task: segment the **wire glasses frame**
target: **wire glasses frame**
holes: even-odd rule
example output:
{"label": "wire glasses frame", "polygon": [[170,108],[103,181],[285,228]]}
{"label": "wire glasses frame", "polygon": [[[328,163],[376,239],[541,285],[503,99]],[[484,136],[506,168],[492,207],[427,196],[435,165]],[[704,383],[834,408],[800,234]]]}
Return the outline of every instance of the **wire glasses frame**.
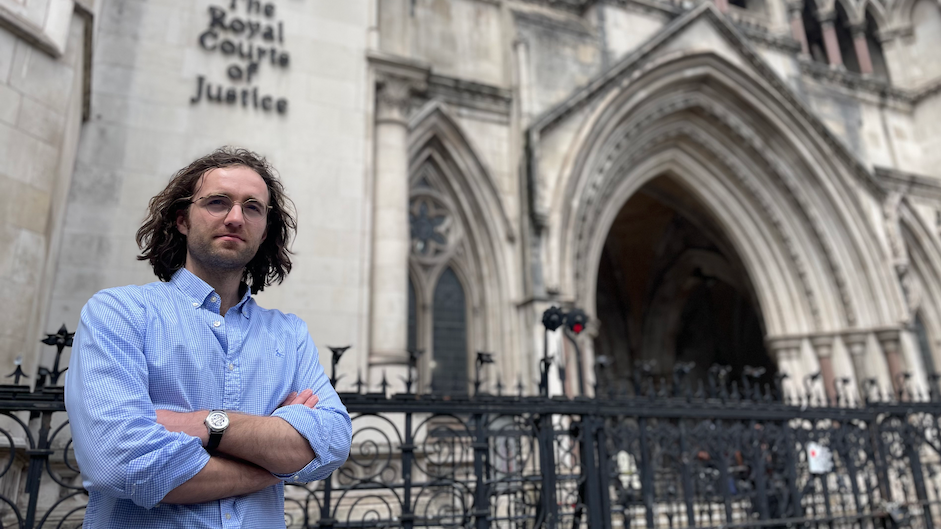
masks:
{"label": "wire glasses frame", "polygon": [[202,207],[213,216],[227,216],[236,203],[241,206],[243,216],[248,220],[253,221],[259,221],[263,219],[272,208],[255,199],[249,199],[242,202],[235,201],[226,195],[220,194],[208,195],[195,199],[188,197],[184,200],[194,204],[203,201]]}

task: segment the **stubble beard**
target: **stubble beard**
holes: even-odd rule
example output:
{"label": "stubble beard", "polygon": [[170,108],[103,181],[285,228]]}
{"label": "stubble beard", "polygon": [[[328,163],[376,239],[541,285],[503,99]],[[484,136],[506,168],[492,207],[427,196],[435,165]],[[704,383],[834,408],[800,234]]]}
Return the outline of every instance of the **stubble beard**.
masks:
{"label": "stubble beard", "polygon": [[257,253],[258,246],[252,247],[246,244],[241,250],[215,247],[219,243],[213,239],[202,238],[195,240],[189,236],[187,249],[190,257],[195,261],[205,270],[227,273],[236,272],[241,272]]}

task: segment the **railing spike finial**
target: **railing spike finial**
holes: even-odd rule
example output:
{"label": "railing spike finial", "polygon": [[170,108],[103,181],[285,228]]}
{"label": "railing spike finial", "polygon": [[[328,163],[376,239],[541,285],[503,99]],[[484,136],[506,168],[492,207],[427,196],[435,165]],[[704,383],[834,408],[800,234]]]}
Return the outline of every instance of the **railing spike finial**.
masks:
{"label": "railing spike finial", "polygon": [[25,373],[22,368],[22,356],[17,356],[14,362],[16,367],[13,373],[7,375],[7,378],[14,377],[14,384],[19,386],[20,378],[30,378]]}
{"label": "railing spike finial", "polygon": [[383,394],[386,397],[388,397],[388,389],[390,385],[388,381],[387,382],[386,372],[387,371],[383,370],[382,378],[380,384],[379,384]]}
{"label": "railing spike finial", "polygon": [[362,378],[361,373],[361,369],[357,368],[357,380],[355,384],[355,385],[357,389],[357,394],[362,394],[362,390],[365,385],[366,385]]}
{"label": "railing spike finial", "polygon": [[338,377],[336,372],[336,368],[342,356],[351,346],[350,345],[338,347],[328,346],[332,353],[331,362],[331,383],[335,389],[338,382],[342,377],[342,375]]}
{"label": "railing spike finial", "polygon": [[61,356],[65,347],[71,347],[73,343],[74,332],[69,332],[64,322],[56,334],[47,334],[45,338],[40,342],[51,346],[55,346],[57,350],[53,368],[52,371],[46,370],[49,376],[51,385],[56,385],[60,376],[69,369],[67,367],[60,371],[59,368]]}

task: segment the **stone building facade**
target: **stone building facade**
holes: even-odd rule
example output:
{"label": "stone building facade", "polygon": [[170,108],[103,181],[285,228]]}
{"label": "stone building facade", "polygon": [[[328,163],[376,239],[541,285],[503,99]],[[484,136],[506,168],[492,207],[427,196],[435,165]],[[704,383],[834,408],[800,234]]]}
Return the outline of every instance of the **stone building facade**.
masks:
{"label": "stone building facade", "polygon": [[[147,266],[135,260],[134,235],[148,201],[186,162],[225,143],[266,154],[279,170],[299,213],[295,269],[284,284],[261,293],[259,303],[301,315],[329,365],[327,345],[353,345],[341,365],[341,389],[359,376],[374,389],[384,376],[396,381],[412,350],[421,350],[421,385],[435,392],[467,393],[477,350],[495,353],[486,385],[520,383],[533,392],[545,346],[558,364],[582,367],[591,394],[597,358],[607,360],[598,384],[621,387],[641,363],[665,377],[682,361],[701,379],[711,364],[730,365],[733,378],[750,368],[768,380],[782,371],[794,385],[819,372],[822,393],[875,378],[885,385],[928,387],[941,358],[941,64],[941,6],[930,0],[350,0],[0,0],[0,177],[4,181],[0,274],[8,287],[0,338],[0,371],[21,355],[29,373],[51,362],[35,341],[63,323],[74,330],[82,304],[100,288],[154,280]],[[591,319],[579,353],[557,334],[544,341],[540,315],[550,305],[584,308]],[[577,369],[566,369],[565,381],[553,376],[553,393],[578,394]]]}

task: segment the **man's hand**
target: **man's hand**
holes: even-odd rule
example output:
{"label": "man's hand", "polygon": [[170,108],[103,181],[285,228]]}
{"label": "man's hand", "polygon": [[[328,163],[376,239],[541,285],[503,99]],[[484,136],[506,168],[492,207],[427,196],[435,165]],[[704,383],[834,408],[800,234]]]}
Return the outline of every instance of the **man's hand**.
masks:
{"label": "man's hand", "polygon": [[279,407],[283,407],[296,404],[303,404],[309,408],[313,409],[319,400],[318,395],[314,395],[312,389],[305,389],[299,394],[296,392],[291,392]]}

